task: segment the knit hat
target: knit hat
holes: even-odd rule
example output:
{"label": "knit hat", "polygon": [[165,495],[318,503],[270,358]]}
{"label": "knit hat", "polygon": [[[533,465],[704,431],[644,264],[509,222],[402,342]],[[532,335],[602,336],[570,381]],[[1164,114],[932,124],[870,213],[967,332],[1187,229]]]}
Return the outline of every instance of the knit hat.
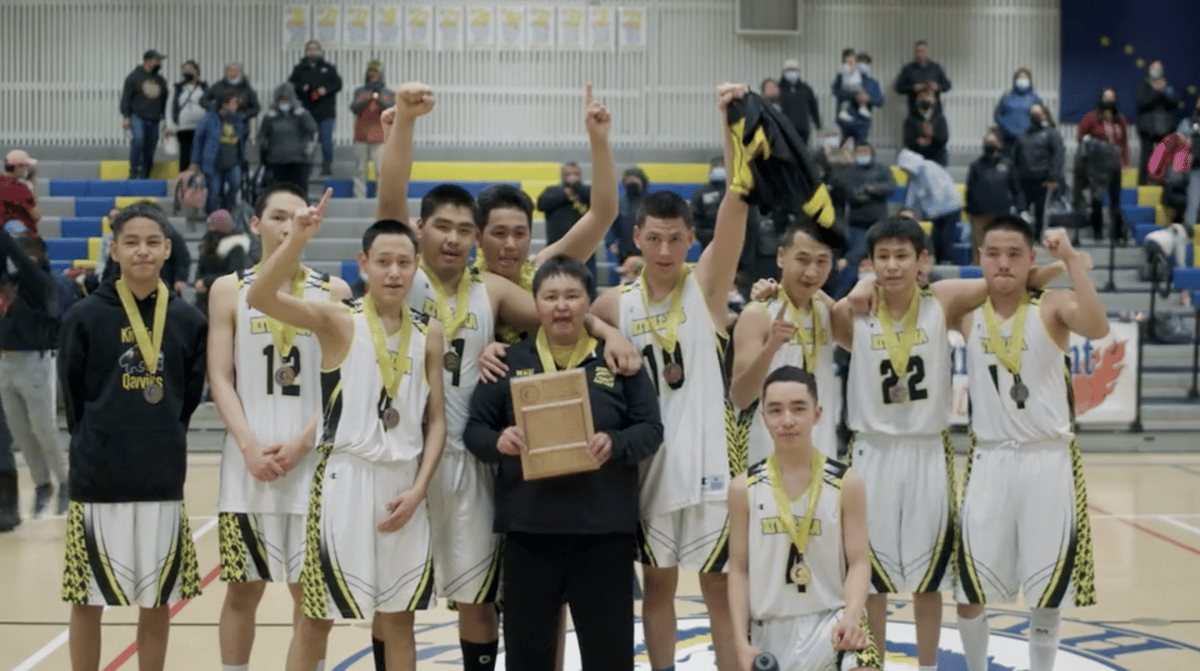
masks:
{"label": "knit hat", "polygon": [[214,211],[208,218],[207,223],[209,230],[228,234],[232,232],[233,228],[233,223],[231,214],[227,210],[222,209]]}
{"label": "knit hat", "polygon": [[799,65],[798,60],[794,59],[788,59],[784,61],[783,68],[785,70],[794,69],[799,70]]}

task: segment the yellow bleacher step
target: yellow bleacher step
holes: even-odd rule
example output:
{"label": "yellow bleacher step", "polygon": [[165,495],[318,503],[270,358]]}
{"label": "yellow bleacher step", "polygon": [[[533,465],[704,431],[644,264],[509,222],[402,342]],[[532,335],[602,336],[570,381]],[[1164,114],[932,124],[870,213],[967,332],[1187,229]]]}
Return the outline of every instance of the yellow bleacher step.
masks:
{"label": "yellow bleacher step", "polygon": [[526,193],[530,197],[534,204],[535,208],[533,216],[534,220],[545,218],[545,214],[536,208],[537,201],[539,197],[546,188],[561,183],[558,178],[553,180],[523,180],[520,186],[521,190]]}
{"label": "yellow bleacher step", "polygon": [[369,161],[367,167],[367,181],[377,181],[377,170],[376,165],[374,161]]}
{"label": "yellow bleacher step", "polygon": [[1138,187],[1138,169],[1136,168],[1124,168],[1121,172],[1121,184],[1122,188],[1133,188]]}
{"label": "yellow bleacher step", "polygon": [[559,179],[559,164],[550,162],[488,162],[430,161],[414,163],[411,179],[415,181],[481,181],[516,182]]}
{"label": "yellow bleacher step", "polygon": [[73,262],[73,267],[76,268],[95,269],[98,262],[94,259],[78,259]]}
{"label": "yellow bleacher step", "polygon": [[906,186],[909,181],[909,174],[898,166],[892,165],[890,168],[894,179],[898,186]]}
{"label": "yellow bleacher step", "polygon": [[102,235],[109,235],[112,233],[111,224],[108,217],[106,216],[102,218],[101,223]]}
{"label": "yellow bleacher step", "polygon": [[918,221],[921,228],[927,236],[931,236],[932,234],[933,225],[932,221]]}
{"label": "yellow bleacher step", "polygon": [[1153,207],[1161,204],[1163,188],[1159,185],[1148,185],[1137,187],[1138,199],[1137,206],[1146,207]]}
{"label": "yellow bleacher step", "polygon": [[[130,165],[127,160],[105,160],[100,162],[100,180],[124,180],[129,178],[129,169]],[[177,160],[156,162],[151,169],[150,178],[155,179],[173,180],[179,176],[179,165]]]}
{"label": "yellow bleacher step", "polygon": [[131,205],[144,202],[157,205],[157,199],[153,197],[139,196],[118,196],[114,198],[114,206],[118,209],[122,209]]}
{"label": "yellow bleacher step", "polygon": [[101,243],[101,238],[97,237],[90,237],[88,240],[88,260],[94,262],[99,258]]}
{"label": "yellow bleacher step", "polygon": [[707,182],[710,167],[708,163],[640,163],[636,165],[645,172],[648,179],[652,185],[657,182],[676,183],[702,183]]}

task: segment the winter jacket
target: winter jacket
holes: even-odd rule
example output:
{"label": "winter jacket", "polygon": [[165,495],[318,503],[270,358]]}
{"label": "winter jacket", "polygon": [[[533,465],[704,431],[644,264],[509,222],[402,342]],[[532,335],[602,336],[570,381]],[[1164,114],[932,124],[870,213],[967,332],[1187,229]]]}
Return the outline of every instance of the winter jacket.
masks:
{"label": "winter jacket", "polygon": [[999,156],[990,156],[984,155],[972,163],[969,168],[966,186],[966,210],[969,215],[978,216],[1008,214],[1013,211],[1023,211],[1026,207],[1023,191],[1017,178],[1015,166],[1009,159]]}
{"label": "winter jacket", "polygon": [[[51,273],[48,263],[36,264],[18,245],[8,232],[0,228],[0,291],[12,292],[12,301],[0,320],[0,349],[46,351],[56,349],[60,316],[59,309],[59,288]],[[16,274],[8,274],[9,262],[16,267]],[[7,285],[16,285],[9,290]]]}
{"label": "winter jacket", "polygon": [[1023,93],[1018,91],[1015,87],[1000,97],[994,111],[994,119],[1004,139],[1011,141],[1016,139],[1023,135],[1030,125],[1029,111],[1032,106],[1043,104],[1042,98],[1031,88]]}
{"label": "winter jacket", "polygon": [[790,120],[797,131],[806,138],[810,135],[811,130],[810,122],[818,130],[822,129],[817,100],[815,94],[809,85],[800,80],[793,84],[781,76],[778,82],[780,93],[779,101],[784,115]]}
{"label": "winter jacket", "polygon": [[[336,94],[341,90],[343,82],[334,65],[322,59],[311,65],[307,59],[303,59],[294,68],[288,81],[294,86],[297,97],[317,122],[336,117]],[[327,93],[317,98],[313,97],[319,88],[324,88]]]}
{"label": "winter jacket", "polygon": [[1016,146],[1015,161],[1019,180],[1041,180],[1062,182],[1064,175],[1065,150],[1063,140],[1057,129],[1052,126],[1044,126],[1040,128],[1031,128],[1019,138]]}
{"label": "winter jacket", "polygon": [[[842,86],[843,75],[839,73],[832,84],[832,92],[838,103],[838,112],[837,123],[845,134],[856,134],[861,137],[868,135],[872,124],[872,117],[861,114],[857,100],[857,93],[845,90]],[[868,111],[881,107],[884,101],[880,84],[877,80],[862,73],[862,90],[869,96]],[[841,115],[842,103],[849,103],[848,113],[850,117],[849,121],[844,120]]]}
{"label": "winter jacket", "polygon": [[[264,162],[269,165],[279,165],[308,163],[313,142],[318,130],[316,121],[306,109],[297,105],[293,98],[293,106],[286,114],[273,104],[261,122],[257,136],[258,143],[264,152]],[[277,98],[283,90],[290,87],[284,85],[277,93]]]}
{"label": "winter jacket", "polygon": [[201,241],[201,250],[206,246],[209,236],[220,236],[216,243],[215,253],[210,256],[201,253],[198,263],[197,280],[202,282],[209,291],[196,293],[196,305],[207,315],[208,301],[213,283],[220,277],[243,269],[249,266],[249,255],[251,244],[250,236],[244,233],[224,234],[209,230]]}
{"label": "winter jacket", "polygon": [[[364,85],[355,90],[350,108],[352,112],[356,117],[354,125],[354,141],[380,145],[383,141],[381,118],[383,111],[393,106],[395,102],[395,93],[384,85],[381,78],[377,83]],[[374,98],[374,94],[378,94],[378,98]]]}
{"label": "winter jacket", "polygon": [[127,119],[135,115],[150,122],[159,122],[165,118],[168,93],[168,83],[159,73],[146,71],[144,67],[138,65],[127,77],[125,81],[119,107],[121,116]]}
{"label": "winter jacket", "polygon": [[849,225],[857,227],[868,227],[887,216],[887,206],[888,200],[896,190],[897,186],[889,166],[876,162],[867,166],[851,165],[846,167],[834,187],[832,197],[839,211],[849,207],[847,219]]}
{"label": "winter jacket", "polygon": [[961,196],[952,176],[943,166],[908,149],[903,149],[897,157],[897,165],[911,176],[906,191],[905,207],[913,210],[926,219],[932,219],[956,212],[962,209],[963,205]]}
{"label": "winter jacket", "polygon": [[1167,86],[1161,91],[1155,89],[1148,78],[1138,84],[1136,96],[1137,109],[1139,114],[1136,124],[1138,131],[1156,141],[1171,133],[1176,126],[1174,111],[1182,105],[1181,99],[1172,86]]}
{"label": "winter jacket", "polygon": [[[201,400],[205,378],[207,325],[201,313],[176,295],[170,294],[159,360],[148,366],[144,362],[113,282],[107,282],[71,309],[63,320],[58,361],[59,383],[63,391],[70,442],[70,497],[73,501],[103,503],[182,500],[187,461],[187,432],[190,419]],[[148,330],[153,328],[157,292],[135,303]],[[160,403],[149,404],[143,394],[148,384],[159,384],[164,392]]]}
{"label": "winter jacket", "polygon": [[223,79],[213,84],[208,90],[201,103],[205,109],[212,110],[219,107],[219,101],[223,94],[230,92],[235,93],[240,99],[238,112],[246,122],[258,116],[262,109],[256,92],[250,85],[247,78],[243,76],[239,84],[233,84]]}
{"label": "winter jacket", "polygon": [[702,247],[707,247],[714,235],[717,216],[718,211],[727,186],[723,180],[718,182],[708,182],[697,189],[693,194],[689,203],[695,234]]}
{"label": "winter jacket", "polygon": [[1129,166],[1127,120],[1122,115],[1116,113],[1115,121],[1106,126],[1100,113],[1096,109],[1087,113],[1080,122],[1077,129],[1077,139],[1081,140],[1086,136],[1090,136],[1114,145],[1120,148],[1121,152],[1122,165]]}
{"label": "winter jacket", "polygon": [[573,186],[574,197],[568,197],[561,183],[548,186],[537,199],[537,210],[544,212],[546,224],[546,245],[552,244],[562,238],[590,207],[590,186],[580,181]]}
{"label": "winter jacket", "polygon": [[[909,115],[906,119],[904,125],[904,146],[928,159],[937,160],[943,156],[949,139],[948,125],[946,118],[939,109],[935,108],[934,112],[928,120],[920,115]],[[916,143],[924,134],[924,125],[927,121],[932,124],[932,140],[928,145],[922,146]]]}
{"label": "winter jacket", "polygon": [[894,89],[896,93],[908,96],[908,106],[910,115],[917,113],[916,101],[917,97],[915,86],[920,83],[933,81],[938,83],[939,89],[937,96],[940,102],[940,95],[949,91],[952,85],[939,64],[933,61],[928,61],[925,66],[919,65],[916,61],[912,61],[902,68],[894,84]]}
{"label": "winter jacket", "polygon": [[1194,171],[1200,170],[1200,114],[1183,119],[1179,124],[1175,132],[1189,140],[1192,146],[1192,153],[1191,170]]}
{"label": "winter jacket", "polygon": [[196,129],[203,118],[205,111],[203,100],[208,90],[208,83],[201,81],[191,84],[182,81],[174,84],[170,102],[171,113],[169,119],[170,125],[184,131]]}
{"label": "winter jacket", "polygon": [[[218,172],[216,164],[222,143],[237,143],[237,165],[242,165],[245,161],[244,149],[245,123],[238,115],[234,114],[226,121],[215,111],[209,111],[197,128],[192,147],[191,162],[200,166],[202,171],[209,174]],[[227,122],[231,125],[235,135],[231,138],[225,136],[224,127]]]}

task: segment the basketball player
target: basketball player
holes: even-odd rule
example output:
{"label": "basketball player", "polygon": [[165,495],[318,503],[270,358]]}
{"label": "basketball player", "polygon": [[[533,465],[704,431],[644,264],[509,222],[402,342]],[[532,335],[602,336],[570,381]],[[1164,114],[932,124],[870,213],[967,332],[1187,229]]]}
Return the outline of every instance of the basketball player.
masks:
{"label": "basketball player", "polygon": [[[727,483],[731,471],[726,422],[725,388],[719,353],[727,323],[727,299],[744,239],[748,206],[741,196],[751,191],[754,185],[733,182],[719,208],[713,240],[694,267],[685,266],[686,254],[695,237],[688,203],[671,191],[649,194],[636,215],[633,237],[646,263],[640,278],[631,284],[607,290],[594,304],[593,313],[619,328],[641,352],[659,394],[666,439],[662,448],[649,462],[641,484],[640,499],[642,522],[638,542],[644,577],[643,623],[652,670],[674,669],[676,626],[674,603],[679,568],[700,572],[700,586],[708,609],[719,669],[729,671],[737,665],[729,616],[725,569],[727,554]],[[722,120],[729,101],[745,95],[746,86],[727,84],[718,89]],[[736,156],[728,132],[725,133],[727,163],[747,159],[740,150]],[[745,170],[730,170],[730,174],[750,174]]]}
{"label": "basketball player", "polygon": [[882,661],[865,625],[864,609],[871,575],[867,536],[866,499],[863,482],[853,470],[820,452],[811,437],[823,411],[818,401],[818,384],[812,374],[795,366],[783,365],[765,377],[760,406],[773,446],[770,456],[752,465],[748,473],[734,477],[729,488],[730,532],[729,600],[737,642],[739,669],[750,670],[755,656],[766,651],[777,657],[780,671],[840,671],[844,669],[882,669]]}
{"label": "basketball player", "polygon": [[429,522],[424,499],[444,447],[445,421],[440,372],[443,351],[440,326],[412,312],[405,303],[417,266],[417,241],[412,229],[397,221],[378,221],[365,232],[359,258],[360,272],[367,273],[367,296],[348,309],[325,298],[298,297],[284,290],[307,242],[315,235],[331,193],[328,189],[320,205],[295,214],[282,245],[265,262],[246,296],[250,306],[278,320],[312,332],[320,343],[322,393],[326,415],[320,460],[316,468],[307,523],[307,547],[302,577],[304,616],[295,631],[287,665],[288,671],[309,671],[318,663],[334,618],[364,619],[373,615],[372,634],[386,643],[386,670],[415,670],[414,611],[428,607],[433,593]]}
{"label": "basketball player", "polygon": [[1053,670],[1059,639],[1060,609],[1063,605],[1088,606],[1096,603],[1091,537],[1081,453],[1075,441],[1071,380],[1068,362],[1070,333],[1097,340],[1109,332],[1105,309],[1087,272],[1087,257],[1072,247],[1065,229],[1049,229],[1044,238],[1045,251],[1065,264],[1075,290],[1028,291],[1026,279],[1036,257],[1031,226],[1017,217],[1003,216],[986,226],[980,256],[988,293],[986,303],[960,321],[966,345],[973,446],[966,476],[959,548],[958,624],[969,671],[986,670],[988,630],[983,604],[1011,603],[1020,592],[1030,609],[1030,671]]}
{"label": "basketball player", "polygon": [[[731,391],[731,400],[740,410],[752,409],[758,400],[763,381],[770,372],[784,365],[796,366],[813,374],[827,399],[838,400],[838,381],[834,373],[834,352],[837,345],[832,337],[830,314],[833,303],[821,290],[832,269],[833,252],[820,228],[803,216],[783,234],[777,254],[777,263],[781,269],[781,280],[776,293],[765,302],[755,302],[745,307],[735,326],[733,334],[734,358]],[[827,457],[836,458],[838,445],[836,432],[839,413],[837,403],[826,400],[827,406],[814,428],[813,442]],[[748,463],[754,464],[766,458],[771,452],[771,440],[761,413],[754,411],[749,432]]]}
{"label": "basketball player", "polygon": [[62,598],[72,605],[68,638],[73,671],[98,671],[101,651],[101,618],[105,606],[139,606],[137,637],[140,670],[156,671],[164,668],[168,637],[170,604],[200,595],[198,564],[183,499],[187,453],[186,436],[190,418],[202,398],[205,370],[206,325],[202,313],[175,295],[158,275],[171,250],[167,218],[157,206],[141,203],[122,209],[111,223],[114,238],[108,253],[120,268],[120,278],[105,283],[67,313],[60,330],[59,378],[64,394],[70,441],[70,488]]}
{"label": "basketball player", "polygon": [[[421,241],[420,261],[407,302],[413,309],[440,322],[446,343],[443,365],[447,424],[447,443],[442,464],[429,489],[430,516],[433,522],[433,552],[438,594],[452,603],[459,612],[459,635],[467,671],[489,671],[494,668],[498,645],[499,536],[492,531],[494,514],[493,476],[489,469],[466,451],[462,441],[470,398],[480,378],[479,359],[485,347],[494,340],[496,319],[520,331],[535,331],[539,322],[532,295],[498,274],[472,272],[468,267],[468,255],[477,237],[474,198],[459,186],[444,183],[430,191],[422,200],[418,228]],[[411,172],[413,137],[416,119],[432,110],[435,100],[430,88],[421,83],[407,83],[398,90],[390,129],[380,160],[381,175],[377,217],[406,221],[409,217],[407,193]],[[592,335],[606,341],[606,360],[614,371],[636,370],[636,354],[616,329],[593,318],[587,326]]]}
{"label": "basketball player", "polygon": [[[261,269],[256,267],[218,278],[211,288],[208,371],[211,394],[228,428],[222,459],[219,518],[222,579],[228,585],[218,627],[223,671],[247,671],[255,633],[256,611],[268,581],[286,582],[295,603],[294,622],[300,620],[300,576],[305,550],[305,519],[317,456],[313,449],[321,415],[321,348],[312,332],[285,325],[247,306],[246,293]],[[269,259],[282,244],[295,216],[310,207],[304,194],[288,183],[269,186],[255,205],[255,216],[250,219],[251,231],[261,237],[264,257]],[[298,298],[339,302],[350,298],[350,289],[344,281],[296,264],[280,289]]]}

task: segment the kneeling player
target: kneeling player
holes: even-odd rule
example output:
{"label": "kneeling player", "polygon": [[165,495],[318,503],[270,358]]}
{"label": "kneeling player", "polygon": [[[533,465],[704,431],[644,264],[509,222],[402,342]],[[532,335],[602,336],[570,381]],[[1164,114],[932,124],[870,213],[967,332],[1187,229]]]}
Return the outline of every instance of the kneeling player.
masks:
{"label": "kneeling player", "polygon": [[735,477],[729,489],[730,530],[729,597],[740,669],[748,671],[755,656],[766,651],[777,657],[781,671],[824,671],[883,668],[863,614],[871,573],[868,552],[865,489],[861,479],[845,465],[825,456],[813,445],[811,433],[821,414],[815,379],[810,373],[789,365],[774,370],[763,385],[761,410],[773,443],[772,456],[751,466],[747,475]]}

